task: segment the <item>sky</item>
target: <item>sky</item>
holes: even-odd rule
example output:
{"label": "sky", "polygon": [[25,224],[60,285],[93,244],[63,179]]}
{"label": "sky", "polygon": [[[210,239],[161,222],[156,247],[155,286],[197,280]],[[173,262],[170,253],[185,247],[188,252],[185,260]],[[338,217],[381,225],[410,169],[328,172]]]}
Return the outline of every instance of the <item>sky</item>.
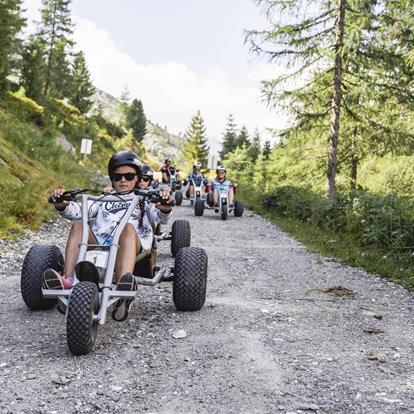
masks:
{"label": "sky", "polygon": [[[84,52],[94,85],[118,98],[127,86],[131,97],[142,100],[147,118],[174,133],[185,132],[194,114],[200,110],[206,125],[208,138],[213,151],[219,150],[228,115],[232,113],[239,128],[245,124],[251,134],[257,128],[264,139],[270,138],[269,129],[279,129],[285,126],[283,116],[269,110],[261,100],[260,80],[275,78],[279,69],[249,53],[248,46],[244,44],[244,29],[263,29],[267,24],[252,0],[87,0],[72,0],[72,11],[75,27],[73,36],[78,48]],[[41,0],[25,0],[24,5],[29,22],[40,20]],[[29,31],[35,27],[31,22]]]}

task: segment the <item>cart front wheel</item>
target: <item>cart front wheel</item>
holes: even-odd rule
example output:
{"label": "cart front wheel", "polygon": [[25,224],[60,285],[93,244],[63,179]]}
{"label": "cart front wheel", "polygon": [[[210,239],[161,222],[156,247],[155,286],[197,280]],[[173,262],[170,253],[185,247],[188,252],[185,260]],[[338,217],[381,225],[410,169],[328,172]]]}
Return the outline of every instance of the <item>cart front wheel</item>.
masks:
{"label": "cart front wheel", "polygon": [[80,282],[73,287],[69,301],[68,308],[66,326],[68,347],[71,353],[75,355],[85,355],[92,351],[96,340],[98,322],[93,320],[93,315],[99,312],[99,300],[98,289],[95,283],[88,282]]}

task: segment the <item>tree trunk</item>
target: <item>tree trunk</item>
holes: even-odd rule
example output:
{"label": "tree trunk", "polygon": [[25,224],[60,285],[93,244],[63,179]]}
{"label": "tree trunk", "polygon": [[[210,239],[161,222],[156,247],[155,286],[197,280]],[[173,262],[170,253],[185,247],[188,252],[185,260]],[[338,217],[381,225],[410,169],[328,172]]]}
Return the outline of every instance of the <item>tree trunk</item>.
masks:
{"label": "tree trunk", "polygon": [[53,14],[52,33],[50,43],[50,45],[47,62],[46,71],[45,83],[44,90],[44,95],[46,99],[47,97],[49,92],[50,82],[52,67],[53,51],[55,46],[56,26],[56,20],[57,6],[55,2],[54,5]]}
{"label": "tree trunk", "polygon": [[337,168],[337,151],[339,135],[340,121],[340,112],[342,89],[342,52],[344,32],[346,0],[339,0],[338,12],[335,24],[336,29],[335,52],[335,61],[333,87],[333,93],[331,107],[331,114],[330,143],[328,156],[327,179],[328,180],[326,194],[328,200],[332,201],[334,196],[336,172]]}
{"label": "tree trunk", "polygon": [[351,140],[351,183],[350,188],[351,186],[351,191],[355,191],[357,187],[357,181],[358,159],[358,155],[357,134],[357,127],[355,127],[352,133]]}

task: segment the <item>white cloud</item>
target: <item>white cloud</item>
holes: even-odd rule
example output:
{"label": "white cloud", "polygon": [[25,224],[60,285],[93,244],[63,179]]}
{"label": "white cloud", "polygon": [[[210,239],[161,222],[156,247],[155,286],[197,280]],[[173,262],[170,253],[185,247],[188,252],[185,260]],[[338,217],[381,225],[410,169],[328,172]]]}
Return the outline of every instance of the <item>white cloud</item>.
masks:
{"label": "white cloud", "polygon": [[260,80],[272,76],[271,69],[263,64],[250,65],[249,70],[244,72],[235,79],[230,79],[228,75],[216,67],[207,68],[198,74],[179,62],[165,62],[160,64],[142,65],[135,61],[117,45],[109,32],[87,19],[77,19],[75,39],[80,49],[84,51],[96,86],[118,97],[126,84],[132,96],[142,100],[148,118],[162,125],[167,125],[168,129],[176,133],[185,131],[196,111],[200,109],[205,121],[209,138],[214,148],[221,138],[228,114],[232,112],[238,125],[245,124],[251,132],[257,127],[261,130],[268,128],[282,128],[283,124],[275,113],[271,114],[260,101]]}
{"label": "white cloud", "polygon": [[[275,69],[263,63],[252,62],[234,76],[227,74],[219,67],[207,67],[201,72],[194,72],[180,62],[167,62],[143,65],[131,58],[114,40],[109,31],[96,25],[93,21],[75,16],[74,38],[79,49],[84,51],[94,82],[97,87],[118,97],[127,84],[131,97],[141,99],[148,118],[175,133],[184,132],[188,126],[193,115],[199,108],[207,126],[207,134],[213,148],[218,149],[229,112],[233,113],[236,123],[240,126],[244,123],[251,133],[257,127],[261,132],[268,128],[282,128],[284,124],[280,115],[268,111],[264,104],[260,103],[260,80],[274,76]],[[29,19],[39,19],[38,9],[41,5],[41,0],[26,0],[25,5]]]}

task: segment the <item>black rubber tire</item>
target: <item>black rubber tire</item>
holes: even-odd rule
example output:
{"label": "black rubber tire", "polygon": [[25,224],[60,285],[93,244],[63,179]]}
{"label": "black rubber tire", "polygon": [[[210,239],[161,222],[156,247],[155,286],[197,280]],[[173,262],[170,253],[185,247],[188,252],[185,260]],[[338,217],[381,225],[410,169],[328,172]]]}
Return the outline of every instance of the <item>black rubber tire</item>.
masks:
{"label": "black rubber tire", "polygon": [[205,302],[206,295],[208,258],[204,249],[193,247],[187,247],[180,250],[177,255],[175,261],[173,284],[173,299],[176,309],[182,311],[196,311],[202,308]]}
{"label": "black rubber tire", "polygon": [[181,191],[176,191],[175,194],[175,203],[178,207],[179,206],[182,204],[183,196],[183,195]]}
{"label": "black rubber tire", "polygon": [[80,282],[75,285],[72,290],[68,305],[66,324],[67,343],[70,352],[76,355],[85,355],[92,351],[95,343],[97,334],[98,322],[93,320],[93,315],[99,311],[99,298],[97,286],[91,282]]}
{"label": "black rubber tire", "polygon": [[237,217],[242,217],[242,216],[244,212],[244,206],[242,202],[240,201],[235,201],[234,206],[234,216]]}
{"label": "black rubber tire", "polygon": [[181,248],[188,247],[191,245],[191,230],[189,221],[185,220],[175,220],[172,226],[171,239],[171,252],[173,257],[175,257]]}
{"label": "black rubber tire", "polygon": [[223,205],[221,209],[221,218],[222,220],[226,220],[228,215],[228,209],[227,205]]}
{"label": "black rubber tire", "polygon": [[211,208],[214,204],[214,199],[213,192],[211,191],[207,193],[207,199],[206,201],[207,203]]}
{"label": "black rubber tire", "polygon": [[27,253],[24,260],[21,273],[21,292],[23,300],[28,307],[33,310],[44,310],[53,308],[57,304],[57,299],[44,299],[42,293],[42,277],[45,270],[51,268],[61,273],[63,272],[64,264],[64,259],[59,247],[52,245],[35,245]]}
{"label": "black rubber tire", "polygon": [[200,199],[196,199],[195,201],[194,208],[195,216],[203,216],[205,204],[204,205],[204,200]]}

